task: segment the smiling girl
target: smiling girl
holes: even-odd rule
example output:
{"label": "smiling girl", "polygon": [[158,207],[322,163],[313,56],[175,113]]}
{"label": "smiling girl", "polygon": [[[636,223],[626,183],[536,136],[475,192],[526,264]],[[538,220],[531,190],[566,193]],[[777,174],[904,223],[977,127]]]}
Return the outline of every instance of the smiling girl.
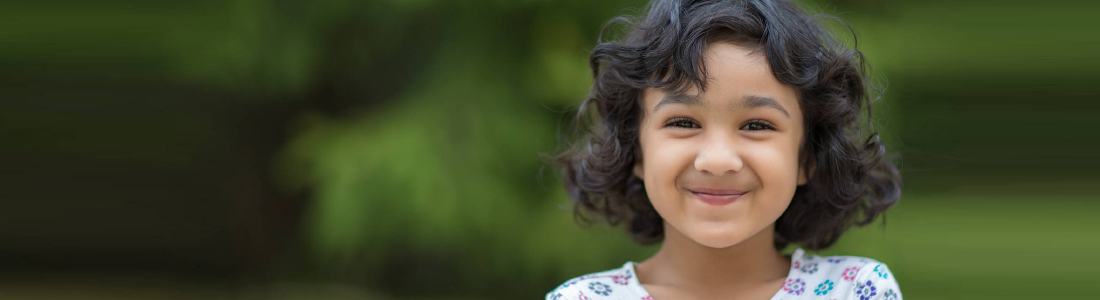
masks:
{"label": "smiling girl", "polygon": [[[884,264],[867,258],[848,256],[817,257],[803,251],[829,248],[852,225],[867,225],[900,197],[900,178],[895,167],[884,157],[884,148],[870,127],[870,101],[861,53],[844,46],[795,5],[784,1],[695,1],[655,0],[622,41],[601,43],[592,51],[591,64],[595,78],[590,94],[578,112],[578,123],[586,135],[557,159],[564,169],[566,187],[575,201],[575,213],[582,222],[592,213],[612,224],[622,223],[639,244],[662,243],[658,252],[641,263],[627,262],[620,268],[573,278],[547,294],[548,300],[571,299],[902,299],[898,284]],[[779,252],[790,243],[801,246],[788,256]]]}

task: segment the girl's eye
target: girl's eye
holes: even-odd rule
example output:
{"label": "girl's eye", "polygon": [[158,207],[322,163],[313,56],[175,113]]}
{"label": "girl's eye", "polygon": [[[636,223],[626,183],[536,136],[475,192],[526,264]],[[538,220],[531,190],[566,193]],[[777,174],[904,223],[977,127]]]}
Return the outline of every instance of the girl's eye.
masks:
{"label": "girl's eye", "polygon": [[746,124],[741,128],[744,130],[754,131],[769,130],[773,130],[776,128],[772,124],[766,121],[762,120],[753,120]]}
{"label": "girl's eye", "polygon": [[670,127],[691,128],[702,128],[692,120],[685,118],[675,118],[666,122],[665,127]]}

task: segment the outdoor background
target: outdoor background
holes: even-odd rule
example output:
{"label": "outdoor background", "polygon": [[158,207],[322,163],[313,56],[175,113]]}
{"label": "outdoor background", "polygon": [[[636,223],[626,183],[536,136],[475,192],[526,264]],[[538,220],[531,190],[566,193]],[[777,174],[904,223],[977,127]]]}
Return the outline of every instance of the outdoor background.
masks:
{"label": "outdoor background", "polygon": [[[657,248],[634,246],[618,228],[575,226],[557,172],[543,162],[556,148],[565,123],[592,83],[586,60],[601,24],[615,15],[636,14],[645,1],[438,1],[267,0],[38,2],[17,0],[0,3],[0,299],[538,299],[568,278],[645,259]],[[907,299],[1033,299],[1094,295],[1100,283],[1100,234],[1098,79],[1100,39],[1094,19],[1100,5],[1042,1],[865,1],[807,2],[809,9],[838,15],[853,24],[876,79],[888,87],[884,99],[875,105],[876,121],[904,173],[904,196],[885,222],[850,233],[825,254],[869,255],[890,265]]]}

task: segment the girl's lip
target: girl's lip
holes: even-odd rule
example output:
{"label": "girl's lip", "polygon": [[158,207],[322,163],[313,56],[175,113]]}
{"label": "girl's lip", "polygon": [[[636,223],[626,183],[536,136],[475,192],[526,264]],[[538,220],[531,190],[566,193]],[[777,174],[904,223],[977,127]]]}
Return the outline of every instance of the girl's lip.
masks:
{"label": "girl's lip", "polygon": [[741,195],[745,193],[745,192],[739,190],[727,189],[698,188],[692,188],[688,190],[694,193],[701,193],[715,195]]}
{"label": "girl's lip", "polygon": [[699,189],[695,190],[688,190],[699,199],[707,204],[719,206],[729,204],[733,202],[745,194],[745,192],[734,190]]}

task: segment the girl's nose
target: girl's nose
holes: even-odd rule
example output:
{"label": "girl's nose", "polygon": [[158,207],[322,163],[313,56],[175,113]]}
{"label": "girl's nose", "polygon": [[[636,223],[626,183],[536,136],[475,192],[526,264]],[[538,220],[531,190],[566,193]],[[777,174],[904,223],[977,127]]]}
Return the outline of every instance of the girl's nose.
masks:
{"label": "girl's nose", "polygon": [[721,176],[730,171],[739,172],[743,167],[743,162],[737,153],[736,148],[732,140],[727,137],[717,137],[706,140],[707,141],[700,150],[694,162],[694,167],[698,170],[717,176]]}

